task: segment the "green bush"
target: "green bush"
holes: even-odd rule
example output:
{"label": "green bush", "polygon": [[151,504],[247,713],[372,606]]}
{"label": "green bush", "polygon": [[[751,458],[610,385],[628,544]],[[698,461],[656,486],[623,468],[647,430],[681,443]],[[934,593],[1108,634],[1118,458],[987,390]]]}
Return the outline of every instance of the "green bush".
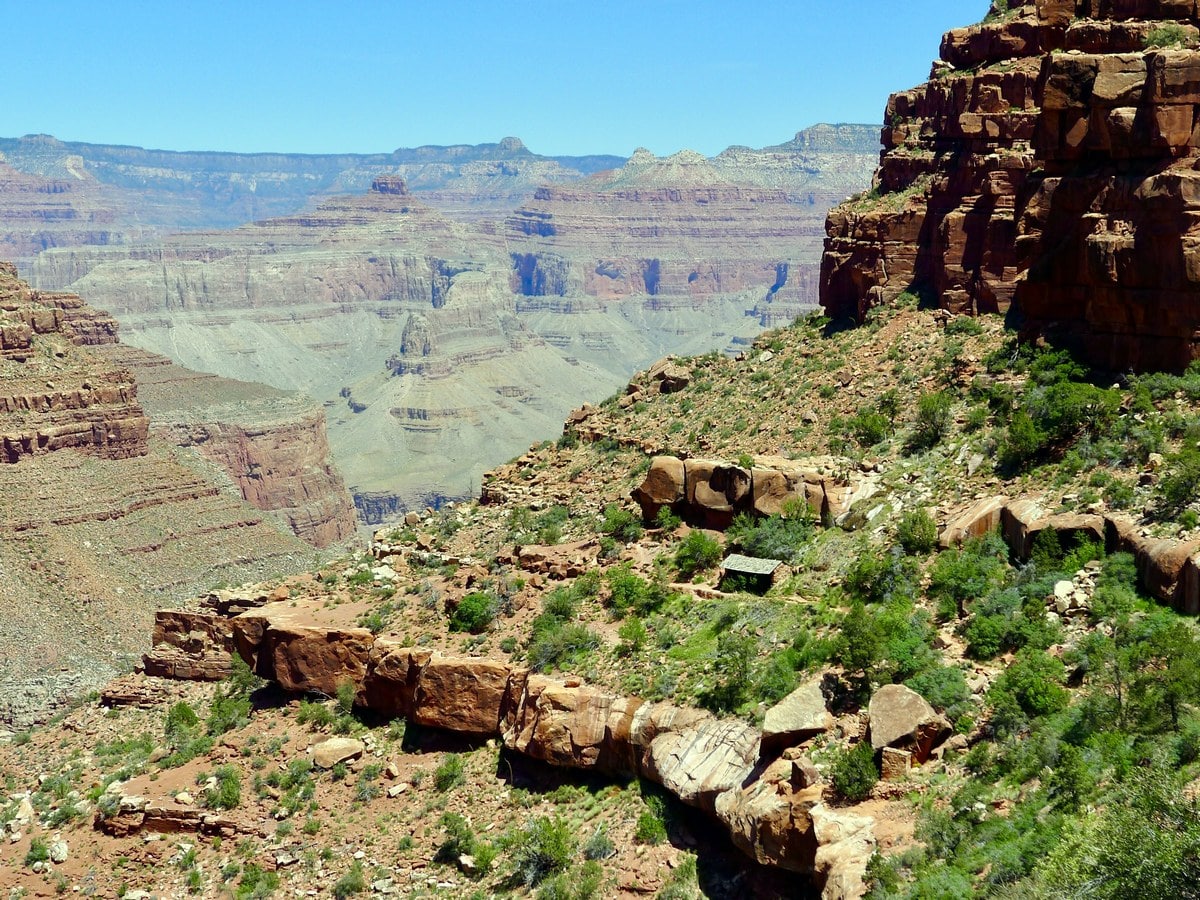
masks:
{"label": "green bush", "polygon": [[1069,695],[1063,684],[1065,680],[1065,668],[1062,661],[1038,649],[1026,648],[1019,652],[1013,664],[1002,674],[993,687],[993,693],[1009,693],[1025,714],[1032,716],[1046,715],[1065,709],[1069,700]]}
{"label": "green bush", "polygon": [[472,592],[463,597],[450,616],[449,626],[451,631],[475,634],[483,633],[493,622],[499,610],[499,601],[492,593]]}
{"label": "green bush", "polygon": [[929,570],[930,582],[928,592],[930,597],[938,602],[939,613],[944,619],[965,614],[967,602],[985,596],[1003,581],[1007,572],[1007,548],[1000,536],[993,533],[981,538],[969,539],[961,549],[955,548],[941,552]]}
{"label": "green bush", "polygon": [[952,402],[950,395],[944,392],[933,392],[920,395],[917,402],[917,408],[911,435],[908,442],[908,448],[914,451],[927,450],[938,444],[944,436],[949,425]]}
{"label": "green bush", "polygon": [[366,877],[361,862],[355,859],[352,864],[350,870],[338,879],[334,884],[333,895],[338,900],[344,900],[348,897],[365,892],[367,888]]}
{"label": "green bush", "polygon": [[570,865],[575,849],[575,844],[571,826],[562,818],[537,817],[519,833],[512,849],[514,876],[527,887],[537,886],[550,877],[567,869]]}
{"label": "green bush", "polygon": [[836,753],[831,766],[830,779],[835,791],[843,798],[853,802],[859,802],[866,799],[879,779],[879,773],[874,760],[874,752],[870,743],[863,740],[847,750]]}
{"label": "green bush", "polygon": [[601,532],[623,543],[630,543],[639,539],[644,532],[643,526],[637,516],[615,504],[609,504],[605,509],[603,522],[600,527]]}
{"label": "green bush", "polygon": [[1155,28],[1148,32],[1143,39],[1144,48],[1150,49],[1171,47],[1178,44],[1184,47],[1191,46],[1194,42],[1191,32],[1178,23],[1170,23]]}
{"label": "green bush", "polygon": [[636,842],[644,844],[657,845],[665,842],[668,836],[665,823],[662,818],[649,809],[639,814],[635,827],[634,838]]}
{"label": "green bush", "polygon": [[691,578],[697,573],[711,568],[721,561],[722,553],[720,545],[701,530],[692,530],[681,543],[674,556],[674,562],[682,577]]}
{"label": "green bush", "polygon": [[718,636],[716,656],[713,664],[714,682],[711,687],[703,691],[700,700],[702,705],[716,712],[732,712],[747,700],[750,683],[750,667],[755,655],[756,643],[752,637],[727,630]]}
{"label": "green bush", "polygon": [[1169,456],[1166,461],[1166,473],[1159,481],[1156,487],[1156,510],[1159,515],[1165,517],[1178,516],[1198,497],[1197,486],[1200,482],[1200,451],[1191,446]]}
{"label": "green bush", "polygon": [[434,780],[435,788],[440,792],[445,792],[465,783],[464,764],[461,755],[449,753],[435,771]]}
{"label": "green bush", "polygon": [[746,554],[761,558],[774,559],[790,563],[795,562],[801,550],[812,540],[815,530],[809,516],[807,505],[803,505],[803,515],[796,517],[783,517],[775,515],[760,519],[748,514],[738,515],[726,533],[728,539],[737,544]]}
{"label": "green bush", "polygon": [[898,541],[907,554],[926,554],[936,548],[938,536],[936,523],[925,508],[918,507],[905,513],[901,518],[897,532]]}
{"label": "green bush", "polygon": [[217,768],[212,776],[216,778],[216,786],[206,789],[203,799],[205,806],[212,809],[226,810],[238,808],[241,801],[241,776],[238,768],[232,765],[226,765]]}
{"label": "green bush", "polygon": [[906,686],[920,694],[935,708],[946,713],[952,718],[956,718],[964,709],[971,696],[971,692],[966,683],[962,670],[955,666],[936,666],[910,678],[905,682]]}
{"label": "green bush", "polygon": [[890,432],[892,423],[889,418],[871,407],[863,407],[852,417],[846,421],[846,427],[859,445],[865,449],[875,446],[884,440]]}

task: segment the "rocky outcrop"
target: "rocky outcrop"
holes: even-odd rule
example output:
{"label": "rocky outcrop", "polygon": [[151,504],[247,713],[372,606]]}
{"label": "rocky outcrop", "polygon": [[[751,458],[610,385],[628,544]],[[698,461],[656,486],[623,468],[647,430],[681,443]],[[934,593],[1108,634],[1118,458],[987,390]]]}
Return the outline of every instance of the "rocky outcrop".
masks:
{"label": "rocky outcrop", "polygon": [[[26,457],[72,448],[104,459],[122,459],[146,454],[149,422],[137,399],[137,387],[129,371],[109,365],[79,345],[101,341],[107,326],[97,326],[98,317],[84,314],[82,302],[76,297],[36,292],[17,278],[15,267],[0,263],[0,363],[4,368],[3,386],[0,390],[0,463],[14,463]],[[78,333],[72,325],[72,318],[81,324]]]}
{"label": "rocky outcrop", "polygon": [[908,291],[956,312],[1004,311],[1015,304],[1029,333],[1051,333],[1080,349],[1093,364],[1110,369],[1181,369],[1200,355],[1196,338],[1200,307],[1194,301],[1198,266],[1192,223],[1196,211],[1194,163],[1200,158],[1200,141],[1194,132],[1200,16],[1191,3],[1102,3],[1095,0],[1031,0],[994,9],[985,23],[947,33],[930,83],[892,96],[887,107],[883,154],[872,193],[830,213],[820,287],[822,303],[831,315],[862,318],[868,308]]}
{"label": "rocky outcrop", "polygon": [[319,549],[343,543],[354,536],[357,524],[352,501],[339,472],[332,465],[324,412],[317,404],[300,395],[189,370],[161,356],[121,345],[104,348],[103,355],[126,366],[136,377],[141,398],[151,418],[152,431],[174,445],[195,452],[224,470],[237,486],[243,498],[255,508],[275,514],[297,535]]}
{"label": "rocky outcrop", "polygon": [[[185,466],[166,443],[154,439],[136,375],[121,357],[115,320],[72,295],[31,290],[8,264],[0,266],[0,517],[0,553],[0,681],[7,687],[0,699],[0,720],[25,725],[46,714],[63,696],[82,694],[111,677],[119,655],[140,655],[155,608],[193,594],[218,580],[243,581],[300,569],[311,561],[311,547],[249,506],[207,466]],[[163,666],[200,676],[206,664],[181,654]],[[178,623],[178,641],[203,630]]]}
{"label": "rocky outcrop", "polygon": [[1145,534],[1127,517],[1109,514],[1048,514],[1035,498],[983,498],[954,517],[941,531],[939,542],[944,548],[960,544],[965,538],[981,536],[989,531],[999,530],[1015,559],[1028,560],[1038,535],[1047,530],[1053,531],[1061,545],[1070,547],[1089,542],[1102,546],[1107,553],[1126,552],[1134,557],[1142,586],[1148,593],[1181,612],[1193,614],[1200,613],[1200,542],[1153,538]]}
{"label": "rocky outcrop", "polygon": [[360,629],[315,624],[310,611],[287,604],[271,604],[239,614],[230,620],[236,649],[259,675],[275,680],[287,690],[332,694],[344,682],[354,686],[358,703],[383,716],[402,716],[416,723],[482,737],[498,736],[508,750],[558,766],[650,778],[690,805],[709,812],[728,827],[735,843],[758,861],[807,875],[833,886],[827,897],[845,896],[855,865],[860,876],[874,846],[870,819],[844,814],[832,815],[821,805],[822,788],[811,781],[812,767],[798,758],[783,758],[763,766],[761,732],[741,721],[719,719],[707,712],[615,695],[570,679],[554,679],[505,662],[478,658],[445,656],[426,649],[407,647]]}
{"label": "rocky outcrop", "polygon": [[881,687],[872,695],[868,709],[871,746],[877,751],[892,747],[907,750],[918,763],[926,760],[932,751],[951,734],[951,726],[921,695],[903,685],[889,684]]}
{"label": "rocky outcrop", "polygon": [[834,522],[845,516],[851,505],[865,493],[861,482],[827,473],[822,467],[799,460],[789,460],[773,457],[759,457],[751,468],[721,461],[660,456],[654,458],[642,484],[632,492],[632,498],[640,504],[645,521],[653,521],[661,508],[668,507],[685,518],[712,528],[726,528],[737,513],[752,511],[762,515],[780,514],[789,501],[804,502],[814,516],[825,522]]}

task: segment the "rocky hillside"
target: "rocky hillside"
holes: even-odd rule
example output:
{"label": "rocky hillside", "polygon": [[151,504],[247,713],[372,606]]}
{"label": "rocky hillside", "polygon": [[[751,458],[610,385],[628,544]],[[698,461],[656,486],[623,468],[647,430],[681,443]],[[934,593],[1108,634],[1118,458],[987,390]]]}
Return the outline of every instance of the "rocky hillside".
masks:
{"label": "rocky hillside", "polygon": [[815,299],[815,265],[822,209],[810,194],[827,162],[838,184],[855,168],[866,171],[865,156],[838,153],[835,136],[747,155],[764,157],[797,192],[733,182],[755,164],[709,161],[690,153],[662,161],[643,151],[624,167],[572,188],[543,188],[498,231],[494,226],[453,222],[396,175],[378,176],[368,193],[331,198],[309,212],[262,221],[226,232],[195,232],[164,239],[152,247],[62,250],[42,254],[34,265],[40,283],[69,283],[121,319],[129,340],[194,368],[307,393],[327,405],[333,454],[349,480],[360,515],[369,522],[477,493],[483,470],[527,446],[531,434],[555,434],[565,414],[583,398],[600,398],[620,386],[634,369],[670,352],[697,352],[747,341],[768,321],[789,321]]}
{"label": "rocky hillside", "polygon": [[[245,385],[238,410],[222,410],[197,387],[210,378],[118,344],[116,322],[73,295],[32,291],[7,264],[0,272],[0,493],[5,538],[0,544],[0,616],[3,620],[0,677],[6,687],[0,719],[20,722],[112,675],[139,648],[152,608],[215,583],[307,568],[318,557],[313,548],[344,543],[354,532],[354,517],[343,485],[322,455],[324,428],[319,408],[254,385]],[[197,454],[198,435],[176,433],[183,422],[205,435],[208,443]],[[238,402],[228,384],[222,384],[223,404]],[[273,399],[273,417],[263,414]]]}
{"label": "rocky hillside", "polygon": [[1190,5],[1170,2],[1112,3],[1043,0],[995,4],[983,24],[947,33],[929,83],[893,96],[887,104],[883,159],[872,191],[831,213],[822,276],[822,302],[831,315],[861,317],[867,309],[908,291],[956,311],[1017,310],[1027,329],[1067,339],[1093,362],[1115,370],[1169,368],[1183,370],[1196,355],[1191,219],[1193,164],[1200,153],[1194,136],[1197,17]]}
{"label": "rocky hillside", "polygon": [[[817,320],[766,333],[741,357],[674,358],[635,377],[621,397],[572,413],[558,442],[536,445],[486,478],[482,498],[379,531],[370,550],[300,578],[213,595],[187,612],[161,612],[143,674],[104,692],[120,732],[147,737],[121,743],[89,703],[66,720],[85,737],[58,745],[58,732],[17,736],[0,758],[14,779],[0,883],[27,888],[84,885],[118,863],[129,888],[156,891],[243,885],[332,892],[432,884],[450,896],[570,889],[573,896],[799,896],[900,898],[992,896],[1001,886],[1019,896],[1064,897],[1108,883],[1115,899],[1149,883],[1158,896],[1186,896],[1195,878],[1195,721],[1200,712],[1200,640],[1190,615],[1200,609],[1200,520],[1193,491],[1200,395],[1194,376],[1140,376],[1113,386],[1059,351],[1018,345],[996,316],[964,317],[904,304],[874,311],[865,328],[835,332]],[[234,653],[273,686],[248,702],[246,672],[214,691],[164,679],[226,678]],[[778,565],[772,579],[755,580],[730,552]],[[1155,872],[1129,868],[1154,850]],[[48,857],[58,840],[68,846],[65,862]]]}

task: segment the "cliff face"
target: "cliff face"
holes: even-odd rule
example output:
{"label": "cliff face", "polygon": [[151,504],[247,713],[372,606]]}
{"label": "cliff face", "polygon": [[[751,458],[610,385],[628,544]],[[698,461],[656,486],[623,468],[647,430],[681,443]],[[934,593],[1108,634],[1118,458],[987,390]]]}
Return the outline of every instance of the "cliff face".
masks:
{"label": "cliff face", "polygon": [[542,188],[505,222],[513,266],[512,289],[523,297],[587,296],[605,300],[644,295],[655,306],[699,304],[717,296],[747,292],[763,326],[786,322],[816,301],[817,267],[825,210],[863,182],[875,148],[863,153],[861,126],[845,126],[846,133],[803,132],[790,143],[767,149],[732,148],[711,160],[687,151],[663,159],[639,149],[622,169],[575,184]]}
{"label": "cliff face", "polygon": [[281,392],[260,384],[240,382],[180,367],[165,357],[121,344],[101,348],[102,355],[128,368],[137,379],[139,395],[151,420],[151,432],[173,446],[195,451],[225,472],[249,504],[280,519],[299,537],[316,548],[327,548],[353,538],[356,528],[354,509],[342,477],[332,465],[324,411],[319,405],[303,396]]}
{"label": "cliff face", "polygon": [[[136,654],[153,608],[223,581],[240,581],[274,572],[297,571],[312,565],[314,549],[273,517],[247,504],[229,480],[239,474],[254,478],[256,458],[226,460],[229,472],[168,441],[162,428],[152,428],[143,402],[141,368],[116,341],[116,322],[72,295],[39,292],[17,279],[14,267],[3,263],[0,268],[0,678],[0,721],[26,722],[64,695],[77,694],[112,676],[126,654]],[[354,526],[347,508],[339,517],[321,508],[327,484],[306,481],[303,489],[317,492],[296,505],[296,531],[318,543]],[[298,454],[320,454],[316,423],[305,421],[304,446],[257,454],[265,488],[271,486],[270,471],[283,472]],[[287,483],[274,492],[275,497],[287,494]]]}
{"label": "cliff face", "polygon": [[[84,314],[82,302],[73,296],[35,292],[17,278],[14,266],[0,263],[0,355],[4,377],[0,384],[0,463],[15,463],[25,458],[70,448],[105,459],[123,459],[146,454],[149,421],[137,401],[137,385],[127,369],[102,364],[94,355],[78,350],[76,344],[115,341],[115,328],[98,324],[97,317]],[[79,334],[72,325],[72,318],[79,322]]]}
{"label": "cliff face", "polygon": [[1199,14],[1194,4],[1152,0],[1042,0],[1017,4],[979,25],[947,33],[930,82],[888,100],[883,153],[873,192],[830,213],[821,276],[821,302],[832,316],[861,318],[869,307],[911,290],[957,312],[1018,310],[1031,332],[1059,332],[1098,365],[1113,369],[1182,368],[1199,355],[1195,334],[1200,323],[1197,284],[1195,163],[1200,157],[1200,136],[1195,129],[1200,90]]}

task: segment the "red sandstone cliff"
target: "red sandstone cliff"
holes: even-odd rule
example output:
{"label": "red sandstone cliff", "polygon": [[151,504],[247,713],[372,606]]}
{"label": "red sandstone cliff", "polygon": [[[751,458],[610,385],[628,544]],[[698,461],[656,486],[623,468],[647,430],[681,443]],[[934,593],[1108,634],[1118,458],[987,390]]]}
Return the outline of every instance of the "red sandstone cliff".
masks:
{"label": "red sandstone cliff", "polygon": [[868,308],[910,290],[956,312],[1005,311],[1013,307],[1031,332],[1058,332],[1096,364],[1111,369],[1181,368],[1200,355],[1199,254],[1197,250],[1200,77],[1200,12],[1195,3],[1164,0],[1030,0],[945,36],[929,83],[893,96],[887,106],[883,156],[872,193],[836,208],[829,216],[821,276],[821,303],[832,316],[862,318]]}

